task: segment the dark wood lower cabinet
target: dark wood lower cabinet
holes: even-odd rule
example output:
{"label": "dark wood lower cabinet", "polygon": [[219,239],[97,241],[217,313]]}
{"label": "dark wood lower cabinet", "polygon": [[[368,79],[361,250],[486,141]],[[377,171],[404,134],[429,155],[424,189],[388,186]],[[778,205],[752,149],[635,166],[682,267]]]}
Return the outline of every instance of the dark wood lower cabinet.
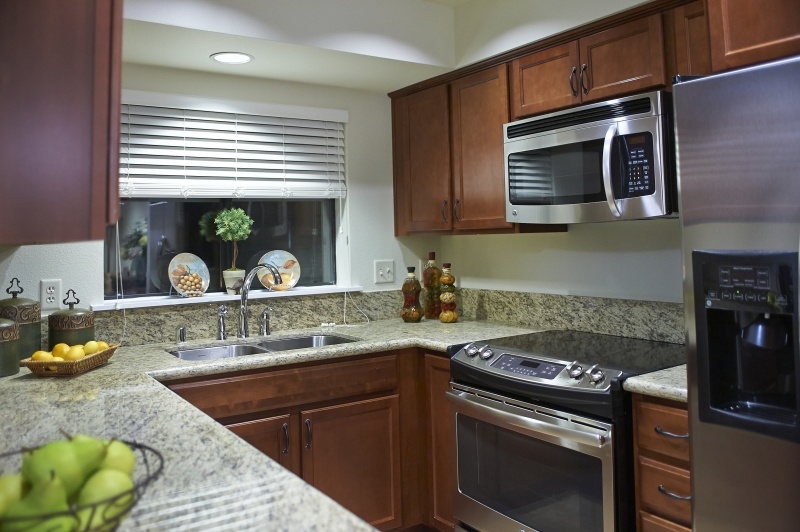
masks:
{"label": "dark wood lower cabinet", "polygon": [[190,378],[166,383],[168,387],[269,457],[293,472],[379,530],[431,530],[454,531],[453,496],[455,485],[454,419],[444,393],[448,390],[450,361],[446,356],[410,348],[340,361],[260,370],[243,373]]}
{"label": "dark wood lower cabinet", "polygon": [[424,354],[424,365],[426,388],[426,401],[428,424],[428,466],[431,489],[430,508],[428,519],[429,525],[443,531],[454,531],[453,496],[456,481],[455,470],[454,420],[449,402],[444,398],[449,386],[450,359],[440,355]]}
{"label": "dark wood lower cabinet", "polygon": [[398,395],[326,407],[302,412],[302,478],[381,531],[399,527],[402,523],[401,502],[400,429]]}
{"label": "dark wood lower cabinet", "polygon": [[225,425],[228,429],[260,451],[294,473],[300,476],[300,450],[296,442],[299,442],[299,414],[286,414],[267,418]]}

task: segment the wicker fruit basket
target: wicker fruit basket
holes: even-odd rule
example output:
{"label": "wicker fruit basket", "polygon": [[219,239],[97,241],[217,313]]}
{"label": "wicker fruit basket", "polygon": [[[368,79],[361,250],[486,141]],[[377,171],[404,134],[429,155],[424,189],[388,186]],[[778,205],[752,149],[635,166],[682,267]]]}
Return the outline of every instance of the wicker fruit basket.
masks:
{"label": "wicker fruit basket", "polygon": [[23,359],[19,362],[27,367],[30,371],[38,376],[53,376],[58,377],[71,376],[86,372],[96,367],[106,363],[121,344],[115,344],[104,350],[92,354],[75,361],[35,361],[30,358]]}
{"label": "wicker fruit basket", "polygon": [[[54,519],[73,524],[69,529],[79,532],[114,531],[127,516],[131,509],[142,496],[148,486],[162,473],[164,462],[162,455],[154,449],[146,445],[129,441],[121,440],[133,450],[136,458],[136,468],[133,475],[134,488],[93,504],[85,505],[71,505],[69,511],[57,512],[27,517],[7,518],[0,517],[0,530],[63,530],[57,526],[52,529],[49,525]],[[0,474],[8,474],[19,470],[22,456],[29,448],[0,454]],[[83,521],[78,517],[83,514]]]}

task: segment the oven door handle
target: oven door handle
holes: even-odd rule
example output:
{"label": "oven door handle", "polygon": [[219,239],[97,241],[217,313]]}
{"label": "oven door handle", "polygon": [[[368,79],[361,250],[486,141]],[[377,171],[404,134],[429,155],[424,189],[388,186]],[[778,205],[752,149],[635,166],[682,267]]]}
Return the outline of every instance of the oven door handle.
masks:
{"label": "oven door handle", "polygon": [[[568,428],[544,421],[506,411],[480,402],[471,394],[451,391],[446,392],[446,398],[455,405],[456,412],[465,414],[495,425],[508,428],[512,430],[538,439],[546,439],[550,441],[572,442],[599,449],[610,442],[610,434],[606,435],[592,433],[581,430]],[[543,438],[543,434],[548,437]]]}
{"label": "oven door handle", "polygon": [[612,180],[611,157],[614,139],[617,134],[617,126],[615,122],[608,129],[605,135],[602,157],[602,174],[607,202],[613,218],[621,218],[622,212],[620,211],[618,201],[615,199]]}

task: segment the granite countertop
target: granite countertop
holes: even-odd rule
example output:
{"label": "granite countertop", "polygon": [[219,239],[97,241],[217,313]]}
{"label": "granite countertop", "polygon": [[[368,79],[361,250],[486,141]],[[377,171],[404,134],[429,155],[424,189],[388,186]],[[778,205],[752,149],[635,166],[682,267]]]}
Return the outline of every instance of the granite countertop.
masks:
{"label": "granite countertop", "polygon": [[623,384],[623,388],[629,392],[642,394],[687,403],[687,391],[686,364],[626,379]]}
{"label": "granite countertop", "polygon": [[[184,361],[164,351],[178,347],[172,343],[120,347],[107,364],[70,378],[37,377],[23,367],[18,374],[0,379],[0,452],[31,448],[61,437],[61,431],[141,442],[159,451],[164,459],[163,474],[149,486],[119,530],[203,530],[217,526],[233,530],[243,529],[352,531],[373,529],[342,507],[264,455],[169,390],[160,381],[298,363],[320,361],[408,347],[445,351],[448,345],[489,338],[532,332],[532,329],[489,322],[464,321],[452,325],[433,322],[407,324],[397,319],[354,325],[340,325],[323,331],[359,339],[352,343],[286,352],[208,361]],[[19,456],[0,459],[0,473],[19,468]],[[319,328],[281,332],[274,337],[320,332]],[[182,348],[222,343],[221,341],[188,341]]]}

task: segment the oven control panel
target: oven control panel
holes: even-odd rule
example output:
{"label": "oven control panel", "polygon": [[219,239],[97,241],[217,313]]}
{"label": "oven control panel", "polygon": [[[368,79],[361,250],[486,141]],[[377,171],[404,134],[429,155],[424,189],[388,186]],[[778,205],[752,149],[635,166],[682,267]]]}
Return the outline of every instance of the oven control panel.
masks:
{"label": "oven control panel", "polygon": [[551,380],[567,367],[566,366],[545,361],[503,353],[491,365],[498,369],[519,374]]}
{"label": "oven control panel", "polygon": [[506,378],[551,386],[603,392],[610,388],[611,381],[620,377],[623,372],[590,364],[548,358],[521,351],[479,343],[470,343],[453,355],[452,359],[474,370]]}

